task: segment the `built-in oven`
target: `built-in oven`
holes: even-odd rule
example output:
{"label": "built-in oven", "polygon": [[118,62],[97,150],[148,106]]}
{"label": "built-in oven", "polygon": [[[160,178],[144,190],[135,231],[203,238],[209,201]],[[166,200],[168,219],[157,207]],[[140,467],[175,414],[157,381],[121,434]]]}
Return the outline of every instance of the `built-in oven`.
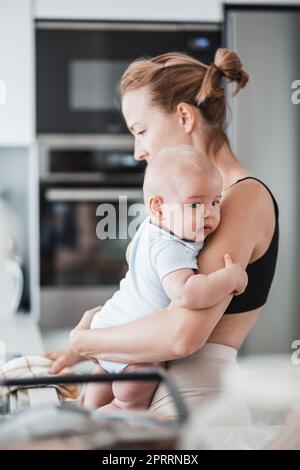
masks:
{"label": "built-in oven", "polygon": [[123,72],[131,61],[137,58],[173,51],[183,51],[206,63],[212,62],[216,50],[221,44],[220,24],[143,22],[56,21],[36,21],[36,106],[37,134],[50,133],[69,133],[122,134],[127,132],[124,121],[119,110],[119,105],[115,90],[117,84]]}
{"label": "built-in oven", "polygon": [[127,245],[145,216],[145,209],[143,204],[142,183],[145,164],[134,160],[132,154],[132,142],[130,138],[124,138],[109,140],[100,136],[93,139],[75,138],[63,139],[47,137],[39,139],[40,157],[40,252],[41,324],[46,327],[73,326],[85,310],[94,306],[103,304],[118,287],[120,280],[126,273],[127,265],[125,256]]}

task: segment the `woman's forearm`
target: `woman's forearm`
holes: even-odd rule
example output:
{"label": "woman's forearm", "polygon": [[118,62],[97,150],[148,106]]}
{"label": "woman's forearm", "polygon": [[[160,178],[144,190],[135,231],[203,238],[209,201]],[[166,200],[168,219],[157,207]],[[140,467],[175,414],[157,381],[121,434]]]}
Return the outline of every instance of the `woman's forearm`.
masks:
{"label": "woman's forearm", "polygon": [[[178,335],[176,328],[176,323],[174,320],[171,329],[170,322],[171,311],[165,309],[146,317],[122,325],[106,328],[90,329],[80,328],[76,328],[71,332],[70,341],[72,349],[78,354],[88,357],[96,357],[99,359],[126,362],[144,362],[161,361],[175,359],[179,354],[175,341]],[[169,334],[162,334],[163,331]]]}
{"label": "woman's forearm", "polygon": [[226,300],[208,309],[198,310],[185,309],[171,305],[167,308],[154,313],[153,314],[125,324],[108,328],[94,329],[93,330],[77,328],[71,332],[71,346],[77,353],[87,357],[91,357],[100,359],[132,363],[154,362],[161,362],[187,356],[201,347],[206,341],[213,328],[219,320],[230,301],[230,296]]}

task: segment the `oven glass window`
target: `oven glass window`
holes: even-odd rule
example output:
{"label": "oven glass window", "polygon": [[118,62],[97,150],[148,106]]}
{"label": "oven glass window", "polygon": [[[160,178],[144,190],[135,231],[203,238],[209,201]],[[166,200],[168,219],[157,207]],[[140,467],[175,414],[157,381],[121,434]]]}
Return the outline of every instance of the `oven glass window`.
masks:
{"label": "oven glass window", "polygon": [[[129,204],[125,207],[115,201],[105,201],[113,210],[111,218],[107,219],[107,213],[103,211],[103,216],[96,216],[99,203],[86,201],[77,202],[61,201],[50,202],[46,200],[41,207],[41,250],[40,254],[41,286],[76,286],[113,285],[119,282],[124,276],[128,268],[125,256],[127,246],[130,240],[127,235],[127,228],[131,226],[131,232],[137,228],[146,215],[141,201],[135,201],[137,210],[133,210],[134,215],[130,216],[126,214]],[[98,237],[104,238],[109,229],[111,234],[103,240]],[[110,220],[110,228],[105,224],[105,220]]]}

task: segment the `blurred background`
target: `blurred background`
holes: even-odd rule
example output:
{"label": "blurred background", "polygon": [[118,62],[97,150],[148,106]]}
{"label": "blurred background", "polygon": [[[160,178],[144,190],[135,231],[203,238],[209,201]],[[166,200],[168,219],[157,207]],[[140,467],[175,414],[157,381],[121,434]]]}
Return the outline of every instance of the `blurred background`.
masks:
{"label": "blurred background", "polygon": [[19,221],[17,233],[11,230],[8,252],[14,264],[15,288],[11,314],[27,315],[40,327],[48,349],[66,340],[68,331],[74,326],[85,310],[105,302],[117,288],[126,268],[125,259],[126,239],[100,240],[96,238],[96,226],[100,219],[97,209],[100,203],[111,204],[116,210],[116,230],[121,233],[132,218],[126,214],[126,203],[139,203],[142,198],[141,187],[144,167],[133,160],[133,142],[123,122],[114,88],[130,60],[173,50],[184,51],[206,63],[213,61],[216,48],[223,46],[237,50],[251,79],[246,88],[230,104],[232,115],[228,129],[233,148],[240,160],[259,178],[269,185],[279,203],[281,232],[278,266],[269,299],[262,316],[253,329],[242,350],[242,354],[291,352],[291,343],[300,336],[300,321],[298,312],[300,276],[299,272],[300,256],[297,236],[300,224],[299,187],[299,141],[300,107],[291,100],[300,76],[300,1],[289,2],[289,6],[276,2],[231,2],[227,5],[218,0],[171,0],[144,2],[133,0],[111,0],[107,2],[92,0],[0,0],[0,198],[7,211],[13,213]]}

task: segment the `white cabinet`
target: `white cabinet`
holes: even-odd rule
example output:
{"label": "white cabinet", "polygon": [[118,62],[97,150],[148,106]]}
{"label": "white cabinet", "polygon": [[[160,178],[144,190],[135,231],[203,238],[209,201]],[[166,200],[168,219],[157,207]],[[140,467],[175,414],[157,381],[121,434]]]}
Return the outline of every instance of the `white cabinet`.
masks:
{"label": "white cabinet", "polygon": [[97,0],[35,0],[35,17],[41,19],[64,19],[113,20],[137,20],[154,21],[158,20],[169,21],[204,21],[219,22],[222,18],[222,0],[154,0],[150,1],[140,0],[111,0],[107,1]]}
{"label": "white cabinet", "polygon": [[31,0],[0,0],[0,77],[2,93],[2,101],[5,90],[5,101],[0,103],[0,146],[27,146],[33,141],[34,127],[34,105],[33,92],[34,88],[33,59],[34,50],[33,31],[33,13]]}

